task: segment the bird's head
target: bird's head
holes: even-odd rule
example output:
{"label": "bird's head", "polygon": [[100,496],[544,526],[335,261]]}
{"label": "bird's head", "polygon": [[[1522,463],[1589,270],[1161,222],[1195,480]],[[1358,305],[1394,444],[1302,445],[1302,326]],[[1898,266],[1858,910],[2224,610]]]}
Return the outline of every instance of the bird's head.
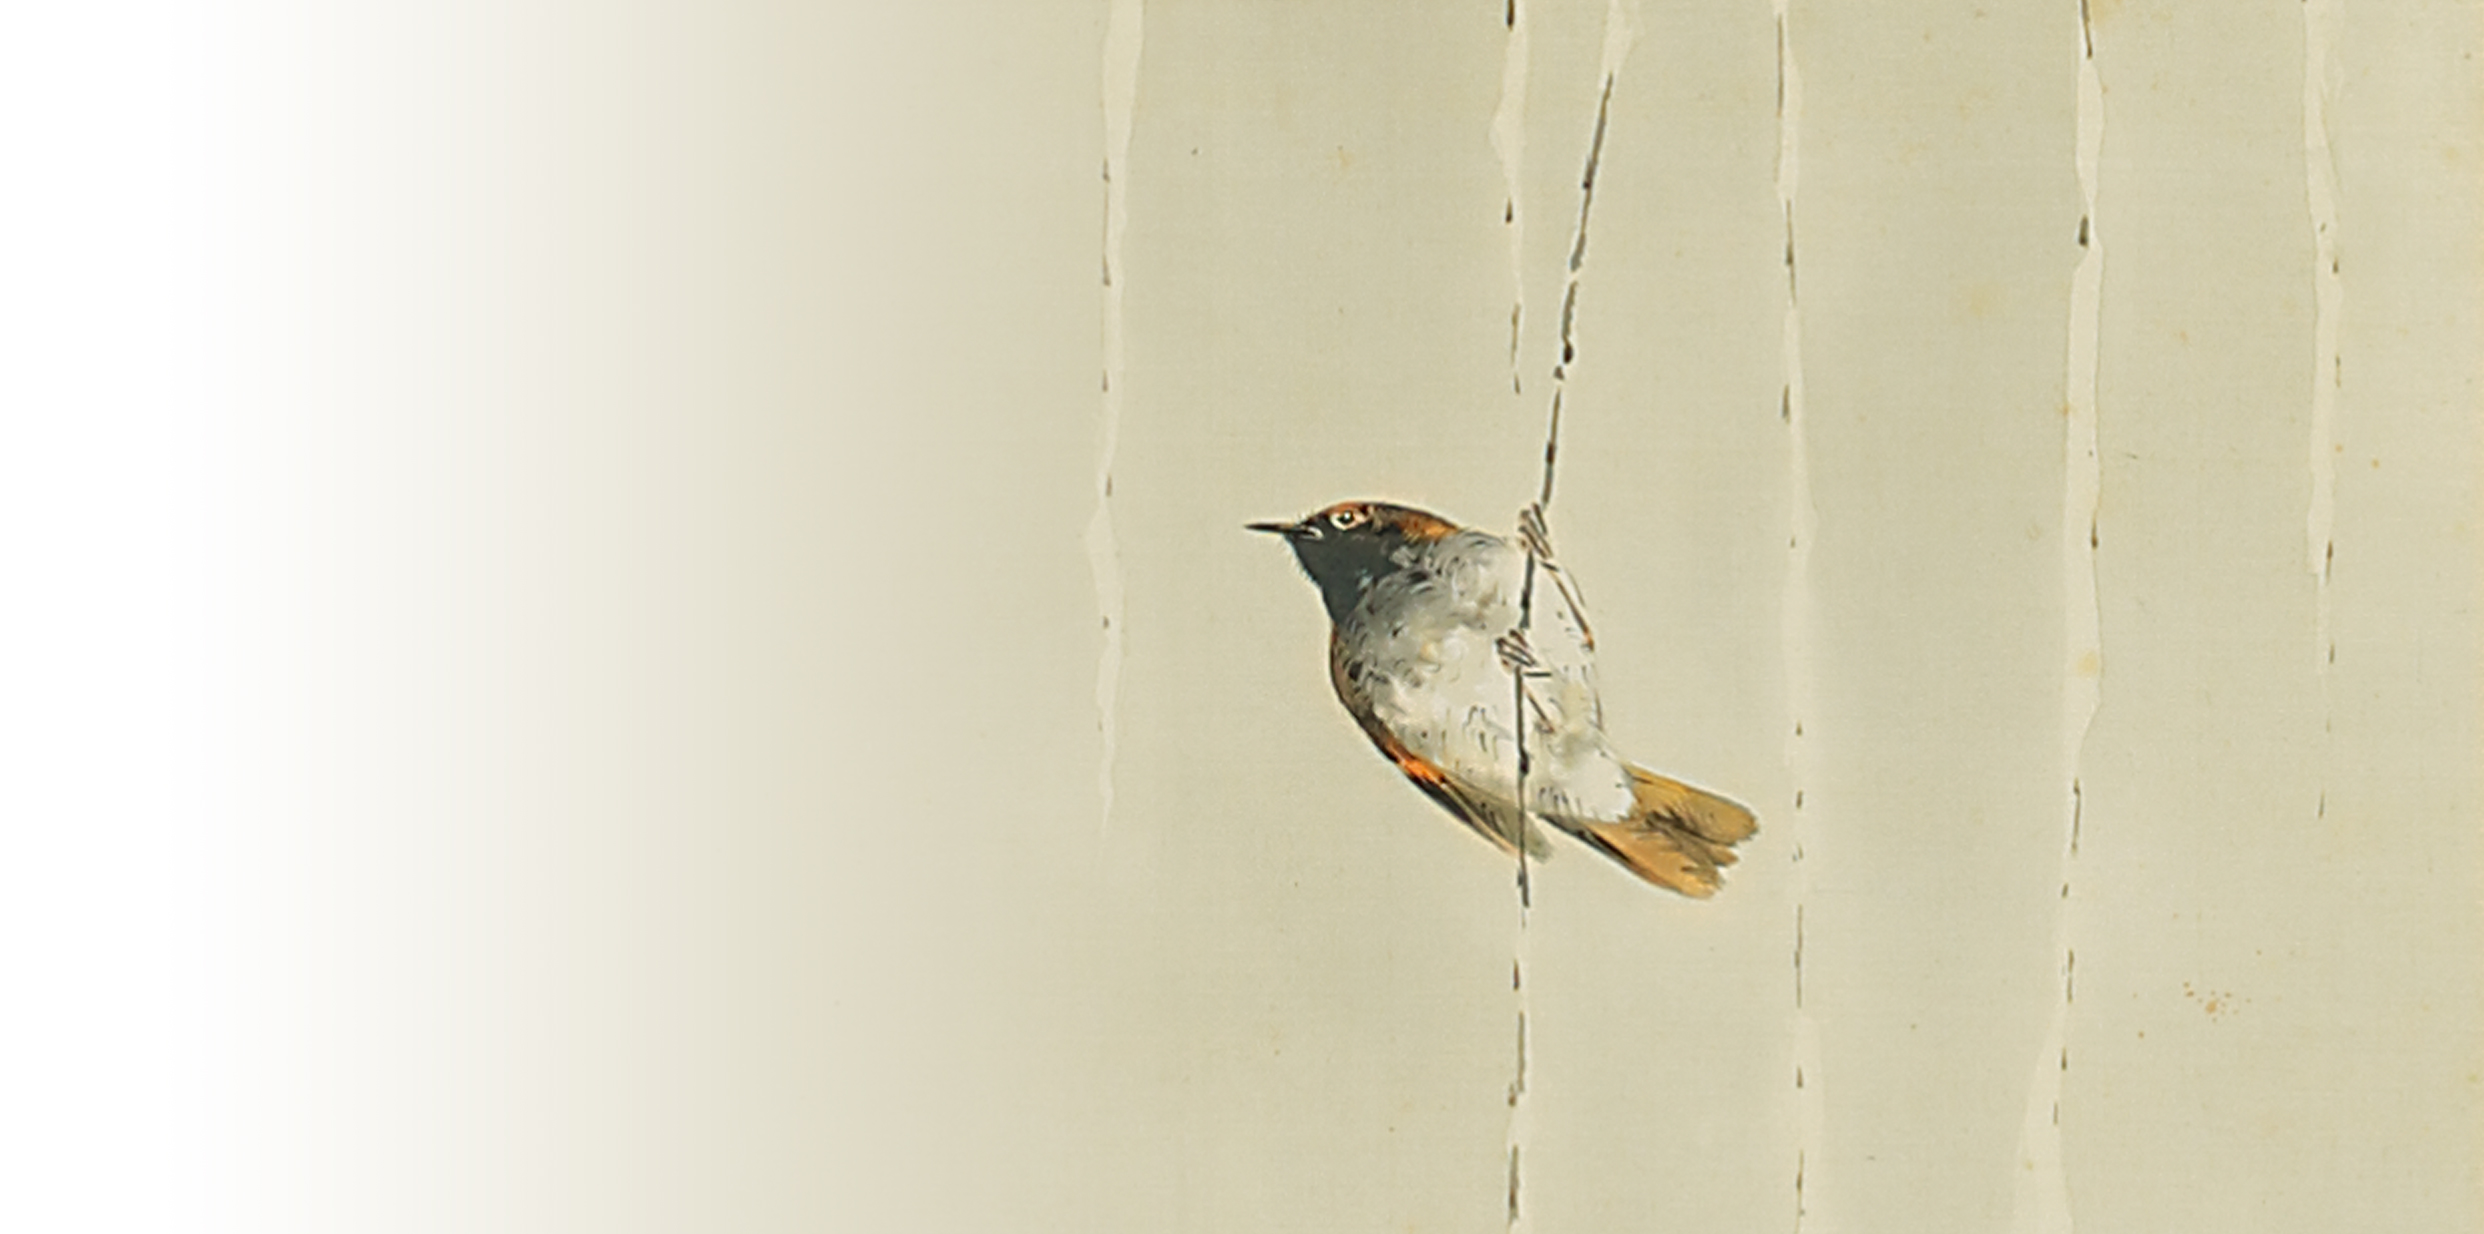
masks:
{"label": "bird's head", "polygon": [[1381,502],[1348,501],[1336,503],[1293,522],[1264,522],[1249,524],[1249,529],[1285,537],[1306,574],[1319,587],[1332,621],[1342,622],[1376,580],[1412,565],[1421,549],[1458,531],[1457,525],[1425,511]]}

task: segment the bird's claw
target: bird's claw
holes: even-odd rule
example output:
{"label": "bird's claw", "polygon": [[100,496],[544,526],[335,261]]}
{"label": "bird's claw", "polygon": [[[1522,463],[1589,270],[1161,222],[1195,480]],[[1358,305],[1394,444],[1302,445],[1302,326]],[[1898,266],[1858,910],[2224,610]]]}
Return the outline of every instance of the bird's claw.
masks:
{"label": "bird's claw", "polygon": [[1522,543],[1530,554],[1541,560],[1549,562],[1552,557],[1548,531],[1541,503],[1530,503],[1519,514],[1519,533]]}
{"label": "bird's claw", "polygon": [[1503,667],[1514,675],[1522,673],[1533,673],[1540,667],[1523,631],[1512,630],[1495,639],[1495,648]]}

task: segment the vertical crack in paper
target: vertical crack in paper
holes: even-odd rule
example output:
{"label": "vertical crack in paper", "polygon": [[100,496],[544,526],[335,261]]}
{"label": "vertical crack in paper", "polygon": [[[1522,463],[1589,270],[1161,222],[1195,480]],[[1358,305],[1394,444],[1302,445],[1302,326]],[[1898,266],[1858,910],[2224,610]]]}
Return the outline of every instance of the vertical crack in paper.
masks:
{"label": "vertical crack in paper", "polygon": [[2331,672],[2337,655],[2332,587],[2335,546],[2337,458],[2343,447],[2337,439],[2338,400],[2343,378],[2340,336],[2344,291],[2337,239],[2337,168],[2329,133],[2327,104],[2330,93],[2328,54],[2336,20],[2336,0],[2303,0],[2304,39],[2303,110],[2307,212],[2314,252],[2315,310],[2310,414],[2306,565],[2314,577],[2314,671],[2320,684],[2323,768],[2314,817],[2325,820],[2328,802],[2327,757],[2335,722]]}
{"label": "vertical crack in paper", "polygon": [[1101,342],[1102,356],[1100,427],[1095,482],[1095,506],[1085,536],[1100,618],[1101,635],[1095,692],[1100,738],[1098,785],[1100,796],[1099,833],[1109,828],[1114,801],[1114,775],[1118,730],[1117,708],[1123,644],[1124,592],[1117,537],[1112,514],[1113,478],[1123,408],[1125,357],[1123,238],[1127,223],[1126,175],[1141,52],[1142,0],[1113,0],[1103,47],[1101,85],[1104,128]]}
{"label": "vertical crack in paper", "polygon": [[1521,343],[1525,306],[1523,165],[1530,52],[1526,6],[1518,0],[1507,0],[1502,86],[1490,133],[1491,143],[1504,174],[1504,223],[1507,236],[1512,287],[1507,364],[1513,394],[1521,393]]}
{"label": "vertical crack in paper", "polygon": [[1790,893],[1793,903],[1792,983],[1793,1055],[1791,1062],[1796,1138],[1792,1179],[1795,1229],[1817,1228],[1814,1178],[1823,1143],[1825,1115],[1820,1082],[1820,1045],[1817,1026],[1805,1002],[1803,972],[1810,880],[1805,851],[1811,772],[1805,729],[1814,704],[1810,563],[1817,515],[1812,489],[1806,415],[1795,230],[1802,95],[1799,69],[1794,52],[1789,0],[1773,0],[1776,40],[1778,147],[1774,181],[1784,239],[1785,296],[1781,338],[1782,385],[1779,411],[1786,441],[1788,476],[1788,533],[1781,616],[1781,642],[1787,697],[1785,760],[1791,791]]}
{"label": "vertical crack in paper", "polygon": [[2097,398],[2104,257],[2103,230],[2096,210],[2105,116],[2090,13],[2084,2],[2077,12],[2075,170],[2081,201],[2077,263],[2071,275],[2065,368],[2063,494],[2060,534],[2064,614],[2061,738],[2064,826],[2051,944],[2058,995],[2030,1080],[2015,1174],[2012,1229],[2020,1234],[2069,1234],[2072,1224],[2062,1147],[2062,1102],[2069,1062],[2068,1037],[2075,988],[2072,883],[2084,814],[2083,751],[2098,706],[2102,658],[2096,563],[2101,482]]}

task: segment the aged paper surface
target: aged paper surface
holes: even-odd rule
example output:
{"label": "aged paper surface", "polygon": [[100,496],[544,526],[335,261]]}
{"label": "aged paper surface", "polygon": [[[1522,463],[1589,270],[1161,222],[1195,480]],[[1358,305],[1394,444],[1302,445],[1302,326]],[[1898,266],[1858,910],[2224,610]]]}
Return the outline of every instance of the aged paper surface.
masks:
{"label": "aged paper surface", "polygon": [[1711,904],[1665,898],[1574,848],[1535,879],[1522,1219],[1532,1229],[2317,1229],[2476,1226],[2476,211],[2474,14],[2442,8],[2261,10],[1874,8],[1527,5],[1518,14],[1147,4],[1123,254],[1127,374],[1112,503],[1128,600],[1114,842],[1151,848],[1177,908],[1152,921],[1167,1031],[1142,1043],[1168,1076],[1141,1151],[1182,1182],[1149,1220],[1187,1228],[1490,1228],[1500,1216],[1511,1020],[1509,871],[1387,775],[1325,696],[1319,615],[1281,556],[1229,529],[1346,497],[1388,496],[1503,529],[1532,491],[1598,99],[1613,84],[1577,296],[1554,532],[1597,617],[1610,728],[1660,767],[1761,803],[1758,849]]}
{"label": "aged paper surface", "polygon": [[[57,377],[57,442],[15,451],[25,528],[102,527],[91,555],[30,551],[26,769],[45,839],[8,863],[33,1025],[18,1115],[42,1149],[7,1203],[105,1228],[439,1230],[2444,1231],[2484,1229],[2484,942],[2477,533],[2484,401],[2484,18],[2456,3],[1268,3],[1104,0],[967,6],[243,6],[179,55],[94,30],[28,114],[90,116],[94,141],[32,141],[30,181],[65,195],[39,228],[30,372]],[[1331,692],[1324,612],[1281,544],[1243,529],[1354,497],[1399,501],[1504,534],[1537,491],[1554,389],[1565,400],[1550,531],[1595,623],[1606,731],[1637,760],[1753,806],[1762,827],[1714,900],[1673,897],[1558,835],[1521,930],[1513,869],[1380,759]]]}

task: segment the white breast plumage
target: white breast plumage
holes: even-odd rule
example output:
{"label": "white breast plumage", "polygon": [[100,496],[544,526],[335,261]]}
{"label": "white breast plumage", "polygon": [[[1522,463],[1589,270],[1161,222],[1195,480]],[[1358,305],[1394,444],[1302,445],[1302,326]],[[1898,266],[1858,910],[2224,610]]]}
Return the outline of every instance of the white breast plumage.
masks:
{"label": "white breast plumage", "polygon": [[[1340,656],[1360,683],[1373,716],[1407,751],[1443,770],[1463,788],[1500,806],[1515,806],[1517,785],[1516,686],[1498,641],[1517,627],[1526,573],[1526,554],[1515,545],[1485,533],[1465,530],[1420,552],[1411,568],[1378,580],[1338,633]],[[1539,672],[1530,674],[1527,704],[1530,713],[1528,794],[1533,811],[1562,820],[1609,821],[1626,817],[1633,805],[1628,771],[1602,734],[1590,647],[1573,595],[1554,571],[1539,564],[1527,643]]]}

